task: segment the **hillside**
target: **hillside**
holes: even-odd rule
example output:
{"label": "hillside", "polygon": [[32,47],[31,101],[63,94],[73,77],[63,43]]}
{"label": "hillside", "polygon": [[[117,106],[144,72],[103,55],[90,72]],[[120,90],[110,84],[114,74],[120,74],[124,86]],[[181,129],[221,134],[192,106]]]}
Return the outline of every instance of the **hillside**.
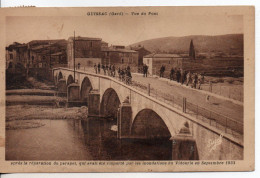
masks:
{"label": "hillside", "polygon": [[195,50],[200,53],[211,52],[221,52],[229,54],[243,54],[243,34],[230,34],[226,35],[210,36],[198,35],[179,37],[167,37],[147,40],[136,43],[128,46],[136,46],[140,45],[143,46],[150,51],[160,53],[160,52],[173,53],[179,53],[188,52],[191,39],[193,39],[194,47],[195,45]]}

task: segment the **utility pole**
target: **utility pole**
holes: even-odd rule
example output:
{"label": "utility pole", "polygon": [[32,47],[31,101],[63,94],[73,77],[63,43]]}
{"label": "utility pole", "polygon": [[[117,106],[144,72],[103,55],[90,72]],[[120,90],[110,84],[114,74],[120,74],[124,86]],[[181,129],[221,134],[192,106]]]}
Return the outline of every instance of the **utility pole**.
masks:
{"label": "utility pole", "polygon": [[75,82],[75,32],[74,30],[74,34],[73,47],[73,53],[74,67],[74,84]]}
{"label": "utility pole", "polygon": [[49,50],[50,56],[50,62],[49,66],[51,69],[51,45]]}

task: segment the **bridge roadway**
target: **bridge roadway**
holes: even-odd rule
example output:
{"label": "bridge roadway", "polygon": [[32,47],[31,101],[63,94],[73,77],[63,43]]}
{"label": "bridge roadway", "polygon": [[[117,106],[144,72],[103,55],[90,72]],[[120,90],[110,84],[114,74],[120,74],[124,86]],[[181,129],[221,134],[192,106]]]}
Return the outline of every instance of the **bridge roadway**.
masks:
{"label": "bridge roadway", "polygon": [[[134,83],[138,83],[137,87],[138,86],[143,88],[143,91],[147,89],[148,84],[150,84],[151,90],[154,94],[154,96],[157,95],[163,99],[169,99],[176,104],[182,105],[182,101],[179,101],[184,97],[186,98],[188,103],[190,103],[194,105],[198,105],[203,108],[214,113],[214,115],[220,115],[226,118],[231,120],[238,121],[240,125],[243,125],[244,110],[243,104],[234,100],[213,94],[202,90],[194,89],[190,88],[175,81],[170,81],[169,79],[147,76],[149,77],[144,77],[140,74],[134,73],[132,75],[132,79]],[[87,71],[94,72],[93,68],[88,68]],[[209,94],[210,96],[208,100],[206,98]],[[171,98],[174,96],[176,101],[173,101],[174,99]],[[103,71],[100,72],[103,74]]]}
{"label": "bridge roadway", "polygon": [[[182,147],[181,142],[188,146],[192,145],[197,147],[199,159],[243,159],[243,141],[242,137],[234,137],[233,131],[236,127],[226,129],[222,130],[223,122],[215,120],[215,124],[203,122],[193,115],[184,111],[174,109],[172,105],[166,104],[147,94],[147,89],[141,85],[140,89],[144,92],[140,92],[132,87],[125,84],[111,77],[97,74],[88,71],[76,70],[76,84],[73,84],[73,70],[65,68],[55,68],[53,74],[54,80],[58,87],[58,91],[66,91],[68,94],[68,101],[71,95],[88,101],[89,111],[96,108],[101,115],[117,115],[117,123],[119,138],[127,137],[132,138],[136,136],[140,136],[148,138],[160,138],[170,137],[173,142],[173,159],[176,159],[176,151]],[[210,117],[215,118],[211,115],[215,112],[219,112],[223,115],[222,108],[229,117],[232,116],[231,119],[242,114],[234,115],[236,111],[232,111],[234,103],[228,101],[222,101],[218,98],[211,97],[209,101],[211,104],[207,104],[206,96],[194,90],[186,88],[184,89],[180,86],[176,85],[172,86],[168,85],[166,81],[159,80],[155,78],[141,78],[143,76],[133,75],[133,86],[137,81],[143,84],[151,83],[151,91],[154,89],[161,93],[169,93],[175,96],[177,101],[178,95],[187,97],[187,107],[189,102],[194,102],[204,106],[207,111],[211,109],[215,111],[210,113]],[[212,151],[209,142],[219,138],[224,140]],[[235,131],[243,135],[243,124],[240,129]],[[240,113],[241,106],[234,106]],[[195,140],[195,145],[186,142],[194,142],[191,140]],[[182,140],[176,144],[176,140]],[[188,122],[188,126],[183,123]],[[193,155],[196,160],[197,155]],[[193,107],[190,105],[188,109]],[[227,121],[225,123],[227,127]]]}
{"label": "bridge roadway", "polygon": [[213,112],[218,113],[224,116],[226,116],[235,120],[243,123],[243,105],[237,103],[223,97],[216,97],[216,95],[215,94],[210,96],[209,100],[206,100],[206,98],[209,94],[209,93],[201,90],[189,88],[176,82],[177,81],[170,81],[167,79],[163,79],[159,78],[151,77],[144,78],[142,75],[138,74],[133,74],[133,80],[146,86],[150,84],[153,89],[158,90],[154,92],[157,93],[167,93],[171,95],[173,95],[177,98],[181,98],[183,97],[187,98],[187,102],[193,103],[194,105],[198,105]]}

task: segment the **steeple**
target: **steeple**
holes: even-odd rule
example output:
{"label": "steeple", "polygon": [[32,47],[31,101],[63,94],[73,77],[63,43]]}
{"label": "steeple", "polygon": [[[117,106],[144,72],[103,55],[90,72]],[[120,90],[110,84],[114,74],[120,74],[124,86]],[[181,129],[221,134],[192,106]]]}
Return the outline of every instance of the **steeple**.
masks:
{"label": "steeple", "polygon": [[195,51],[193,43],[193,40],[191,40],[190,44],[189,55],[190,59],[195,60]]}

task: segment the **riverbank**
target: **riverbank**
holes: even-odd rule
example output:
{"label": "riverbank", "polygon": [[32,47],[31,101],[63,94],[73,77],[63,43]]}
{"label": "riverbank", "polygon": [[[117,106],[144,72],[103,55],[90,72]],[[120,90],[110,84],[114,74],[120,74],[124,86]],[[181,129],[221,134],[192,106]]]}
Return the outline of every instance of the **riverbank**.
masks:
{"label": "riverbank", "polygon": [[62,108],[57,108],[48,106],[32,105],[13,105],[11,106],[6,106],[6,121],[22,120],[43,119],[53,119],[57,120],[68,119],[83,119],[87,118],[88,114],[88,110],[85,106],[78,108],[80,107]]}

